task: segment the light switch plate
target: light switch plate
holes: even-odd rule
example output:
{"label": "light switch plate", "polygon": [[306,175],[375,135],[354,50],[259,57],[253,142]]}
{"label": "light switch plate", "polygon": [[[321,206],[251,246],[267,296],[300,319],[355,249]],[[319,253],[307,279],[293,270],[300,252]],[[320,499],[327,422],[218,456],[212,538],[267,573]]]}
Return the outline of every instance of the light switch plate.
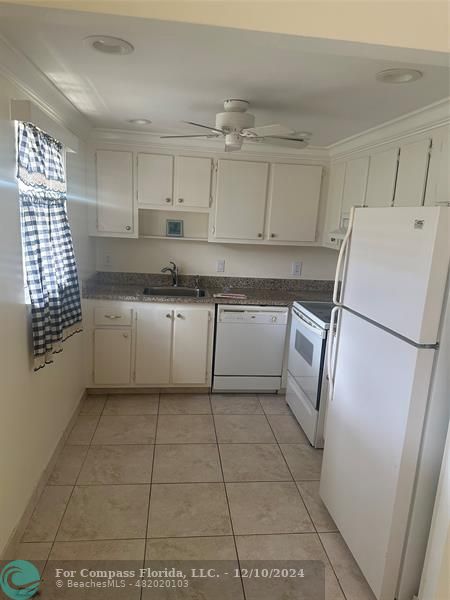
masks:
{"label": "light switch plate", "polygon": [[225,259],[220,259],[216,261],[216,272],[222,273],[225,272]]}
{"label": "light switch plate", "polygon": [[298,261],[294,261],[296,262],[292,262],[291,267],[291,275],[296,276],[301,276],[302,270],[302,262]]}

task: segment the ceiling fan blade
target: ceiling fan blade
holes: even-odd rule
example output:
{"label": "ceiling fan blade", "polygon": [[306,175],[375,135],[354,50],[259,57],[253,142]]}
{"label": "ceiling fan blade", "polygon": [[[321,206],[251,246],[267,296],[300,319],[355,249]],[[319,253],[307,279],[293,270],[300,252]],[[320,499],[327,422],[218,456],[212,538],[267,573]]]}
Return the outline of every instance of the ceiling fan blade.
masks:
{"label": "ceiling fan blade", "polygon": [[268,143],[274,145],[285,146],[289,147],[302,148],[306,147],[309,141],[297,138],[270,136],[265,137],[248,138],[250,142]]}
{"label": "ceiling fan blade", "polygon": [[209,126],[193,122],[187,121],[183,121],[184,123],[204,128],[209,130],[214,131],[220,134],[221,134],[225,133],[220,129],[219,129]]}
{"label": "ceiling fan blade", "polygon": [[181,138],[215,138],[219,137],[219,134],[208,134],[203,134],[183,135],[174,135],[160,136],[160,139]]}
{"label": "ceiling fan blade", "polygon": [[288,136],[293,134],[294,130],[290,128],[280,125],[273,124],[275,125],[269,125],[244,129],[242,133],[245,137],[248,131],[249,137],[256,136],[262,137],[275,136]]}

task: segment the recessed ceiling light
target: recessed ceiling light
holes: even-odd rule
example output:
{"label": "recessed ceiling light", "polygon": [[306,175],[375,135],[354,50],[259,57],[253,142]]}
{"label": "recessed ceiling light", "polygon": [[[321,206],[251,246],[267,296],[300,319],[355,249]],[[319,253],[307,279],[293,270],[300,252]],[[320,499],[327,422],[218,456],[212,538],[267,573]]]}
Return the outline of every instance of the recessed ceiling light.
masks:
{"label": "recessed ceiling light", "polygon": [[412,82],[422,78],[423,74],[420,70],[405,68],[394,68],[381,71],[377,73],[376,78],[379,81],[386,83],[399,84]]}
{"label": "recessed ceiling light", "polygon": [[128,122],[132,124],[142,125],[146,125],[151,124],[151,121],[147,119],[141,118],[138,118],[134,119],[129,119]]}
{"label": "recessed ceiling light", "polygon": [[134,46],[125,40],[111,36],[95,35],[97,36],[89,36],[85,38],[85,42],[95,50],[106,54],[119,55],[124,55],[132,53],[134,50]]}

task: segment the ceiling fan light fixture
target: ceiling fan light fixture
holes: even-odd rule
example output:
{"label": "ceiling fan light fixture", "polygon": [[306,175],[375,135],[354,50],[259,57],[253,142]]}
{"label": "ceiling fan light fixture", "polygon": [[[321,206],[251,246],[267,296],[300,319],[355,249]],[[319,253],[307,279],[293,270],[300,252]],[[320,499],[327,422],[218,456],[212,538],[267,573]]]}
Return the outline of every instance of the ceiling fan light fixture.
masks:
{"label": "ceiling fan light fixture", "polygon": [[131,54],[134,50],[134,46],[126,40],[112,36],[98,35],[85,37],[84,41],[93,49],[104,54],[117,55],[124,55]]}
{"label": "ceiling fan light fixture", "polygon": [[410,83],[419,79],[423,77],[423,72],[417,69],[405,68],[394,68],[392,69],[382,70],[376,74],[376,79],[382,83],[397,84],[403,84]]}

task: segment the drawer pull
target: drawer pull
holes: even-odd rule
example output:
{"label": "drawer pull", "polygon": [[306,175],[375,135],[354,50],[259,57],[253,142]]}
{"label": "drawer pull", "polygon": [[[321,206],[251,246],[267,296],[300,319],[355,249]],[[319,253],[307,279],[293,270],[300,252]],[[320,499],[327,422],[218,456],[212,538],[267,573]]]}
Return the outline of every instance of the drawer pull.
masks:
{"label": "drawer pull", "polygon": [[112,320],[117,319],[121,319],[122,317],[122,315],[106,314],[105,313],[104,317]]}

